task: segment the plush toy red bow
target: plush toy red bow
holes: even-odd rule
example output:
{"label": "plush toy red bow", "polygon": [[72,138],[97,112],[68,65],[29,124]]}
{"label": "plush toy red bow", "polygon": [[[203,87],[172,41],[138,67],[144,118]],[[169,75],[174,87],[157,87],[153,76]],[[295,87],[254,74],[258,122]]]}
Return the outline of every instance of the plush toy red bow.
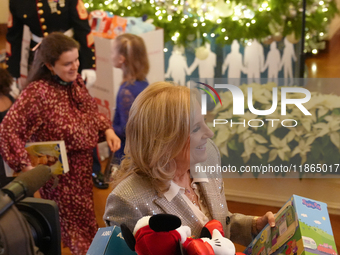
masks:
{"label": "plush toy red bow", "polygon": [[215,220],[209,221],[202,230],[200,239],[195,239],[191,237],[191,229],[187,226],[181,226],[181,221],[177,216],[168,214],[157,214],[159,215],[147,216],[140,219],[135,226],[133,234],[124,223],[121,226],[123,236],[129,247],[139,255],[185,255],[235,255],[235,246],[230,240],[224,237],[223,226],[219,221]]}

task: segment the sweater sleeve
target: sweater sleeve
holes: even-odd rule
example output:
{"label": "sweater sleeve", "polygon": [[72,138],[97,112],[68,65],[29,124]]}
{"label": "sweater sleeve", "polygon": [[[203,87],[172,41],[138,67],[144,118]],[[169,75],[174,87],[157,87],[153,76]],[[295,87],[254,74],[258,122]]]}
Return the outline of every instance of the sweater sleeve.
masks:
{"label": "sweater sleeve", "polygon": [[135,98],[129,89],[123,87],[118,95],[117,101],[117,105],[113,126],[115,132],[120,138],[124,138],[126,137],[125,130],[129,115],[129,112],[133,102],[134,102]]}
{"label": "sweater sleeve", "polygon": [[6,115],[0,126],[0,154],[10,167],[16,171],[20,171],[25,167],[31,164],[26,150],[25,149],[25,145],[31,136],[39,127],[42,123],[42,116],[43,114],[42,99],[37,86],[31,83],[22,93]]}

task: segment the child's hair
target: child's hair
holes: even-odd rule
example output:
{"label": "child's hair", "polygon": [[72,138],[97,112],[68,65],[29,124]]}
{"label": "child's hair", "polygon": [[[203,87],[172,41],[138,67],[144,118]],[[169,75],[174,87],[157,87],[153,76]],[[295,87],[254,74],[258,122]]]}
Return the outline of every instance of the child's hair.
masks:
{"label": "child's hair", "polygon": [[0,68],[0,95],[8,95],[11,90],[11,86],[13,82],[13,78],[10,74],[6,69]]}
{"label": "child's hair", "polygon": [[127,81],[129,83],[133,83],[136,79],[141,81],[145,80],[149,70],[149,63],[146,48],[144,42],[142,38],[136,35],[126,33],[119,36],[115,38],[116,43],[115,44],[116,48],[113,50],[117,50],[117,53],[124,56],[125,60],[122,66],[124,81]]}

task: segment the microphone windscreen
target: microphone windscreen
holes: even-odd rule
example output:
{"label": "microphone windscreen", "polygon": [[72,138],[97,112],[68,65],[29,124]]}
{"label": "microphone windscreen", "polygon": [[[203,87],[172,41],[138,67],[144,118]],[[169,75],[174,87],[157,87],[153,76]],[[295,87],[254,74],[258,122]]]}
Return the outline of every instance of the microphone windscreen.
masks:
{"label": "microphone windscreen", "polygon": [[51,171],[49,167],[44,165],[39,165],[34,168],[33,169],[28,171],[21,174],[12,181],[14,182],[12,183],[17,182],[21,183],[24,187],[26,191],[26,196],[33,196],[33,194],[47,182],[52,176]]}

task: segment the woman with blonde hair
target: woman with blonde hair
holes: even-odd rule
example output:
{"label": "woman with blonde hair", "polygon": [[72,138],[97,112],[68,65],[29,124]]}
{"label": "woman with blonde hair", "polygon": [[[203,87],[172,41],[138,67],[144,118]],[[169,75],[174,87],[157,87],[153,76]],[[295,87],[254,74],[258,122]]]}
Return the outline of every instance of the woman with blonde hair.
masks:
{"label": "woman with blonde hair", "polygon": [[229,213],[223,188],[223,181],[219,173],[208,174],[203,178],[194,177],[194,169],[197,164],[204,166],[220,164],[220,155],[218,149],[209,138],[213,137],[213,132],[207,127],[201,114],[199,104],[195,96],[190,96],[190,90],[182,86],[175,86],[167,82],[159,82],[149,86],[138,96],[131,108],[126,130],[126,145],[125,149],[126,157],[122,162],[120,174],[117,178],[115,187],[108,197],[104,217],[107,225],[121,224],[125,223],[132,231],[137,221],[144,216],[163,213],[174,214],[181,218],[182,224],[190,227],[193,235],[198,237],[203,225],[212,219],[218,220],[222,223],[226,237],[239,244],[248,245],[252,239],[265,225],[269,220],[272,225],[274,221],[274,216],[270,211],[261,217],[256,217]]}

